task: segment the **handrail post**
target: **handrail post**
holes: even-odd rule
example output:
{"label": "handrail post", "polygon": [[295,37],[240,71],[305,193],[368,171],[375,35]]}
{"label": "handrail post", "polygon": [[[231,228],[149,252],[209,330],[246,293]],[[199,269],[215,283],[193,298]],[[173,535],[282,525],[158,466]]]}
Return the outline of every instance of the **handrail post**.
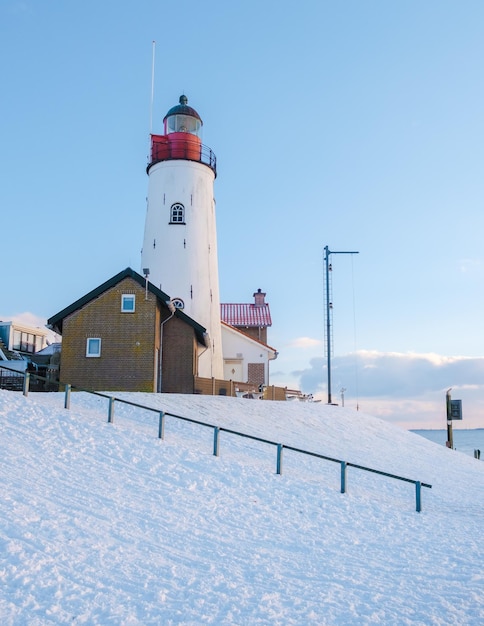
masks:
{"label": "handrail post", "polygon": [[113,423],[114,421],[114,404],[115,398],[110,396],[109,400],[108,415],[108,423]]}
{"label": "handrail post", "polygon": [[[348,462],[338,460],[330,457],[289,446],[286,447],[291,450],[333,462],[340,463],[341,481],[341,493],[345,495],[347,486],[347,468],[350,466],[392,478],[415,484],[416,511],[420,513],[422,509],[422,497],[421,490],[423,486],[431,489],[432,485],[400,476]],[[220,432],[224,430],[229,433],[277,446],[277,466],[276,471],[278,475],[282,474],[284,444],[271,441],[207,423],[190,418],[168,413],[175,418],[214,428],[213,455],[218,457],[220,445]],[[118,402],[158,412],[159,418],[158,438],[164,439],[164,433],[166,413],[155,408],[142,405],[119,398]],[[108,414],[108,423],[114,423],[114,405],[116,398],[103,393],[98,393],[94,391],[82,390],[88,393],[109,399]],[[16,381],[23,375],[23,395],[28,396],[31,376],[29,372],[15,372]],[[70,410],[70,403],[72,384],[63,383],[65,394],[64,407]],[[4,369],[9,370],[9,368],[0,365],[0,373]],[[475,456],[480,457],[480,450],[475,450]],[[34,374],[35,379],[44,379]],[[212,377],[212,384],[216,380]]]}
{"label": "handrail post", "polygon": [[30,373],[29,372],[25,372],[24,376],[23,389],[23,395],[27,397],[29,392],[30,377]]}
{"label": "handrail post", "polygon": [[277,444],[277,467],[276,472],[278,475],[282,474],[282,462],[283,448],[284,448],[283,444],[278,443],[280,444]]}
{"label": "handrail post", "polygon": [[159,416],[159,421],[158,438],[163,440],[164,438],[165,417],[165,413],[162,411],[160,411]]}
{"label": "handrail post", "polygon": [[216,426],[215,428],[214,426],[214,436],[213,451],[213,455],[218,457],[219,455],[220,434],[220,428]]}
{"label": "handrail post", "polygon": [[416,488],[416,510],[417,512],[421,512],[421,482],[417,480],[415,484]]}
{"label": "handrail post", "polygon": [[65,387],[65,397],[64,408],[66,409],[70,409],[70,402],[71,390],[71,386],[70,384],[66,384]]}
{"label": "handrail post", "polygon": [[346,489],[347,469],[347,464],[345,461],[341,461],[341,492],[342,494],[346,493]]}

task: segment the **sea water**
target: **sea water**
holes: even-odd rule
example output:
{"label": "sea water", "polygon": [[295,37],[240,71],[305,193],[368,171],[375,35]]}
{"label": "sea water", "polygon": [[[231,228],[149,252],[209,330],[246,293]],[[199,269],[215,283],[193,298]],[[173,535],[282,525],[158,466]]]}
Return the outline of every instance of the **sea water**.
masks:
{"label": "sea water", "polygon": [[[484,428],[476,429],[459,429],[453,428],[453,437],[454,449],[469,455],[474,456],[474,450],[480,449],[481,453],[481,460],[484,460]],[[412,430],[414,433],[424,437],[434,442],[445,446],[447,439],[447,430]]]}

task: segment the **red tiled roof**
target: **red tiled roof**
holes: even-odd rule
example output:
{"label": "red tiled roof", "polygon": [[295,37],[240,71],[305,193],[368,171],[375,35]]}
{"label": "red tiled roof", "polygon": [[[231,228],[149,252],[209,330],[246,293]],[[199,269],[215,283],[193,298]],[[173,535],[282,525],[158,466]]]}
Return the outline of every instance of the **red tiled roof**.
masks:
{"label": "red tiled roof", "polygon": [[257,306],[254,304],[225,304],[221,303],[221,318],[223,322],[235,327],[239,326],[252,327],[264,327],[271,326],[272,322],[268,303]]}

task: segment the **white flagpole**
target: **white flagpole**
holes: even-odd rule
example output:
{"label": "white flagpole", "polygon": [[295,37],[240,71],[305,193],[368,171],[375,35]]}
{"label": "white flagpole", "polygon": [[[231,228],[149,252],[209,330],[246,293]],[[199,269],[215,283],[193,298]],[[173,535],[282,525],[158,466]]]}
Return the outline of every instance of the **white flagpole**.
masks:
{"label": "white flagpole", "polygon": [[152,66],[151,87],[151,91],[150,114],[150,135],[152,134],[153,126],[152,128],[153,120],[153,113],[154,91],[154,85],[155,63],[155,49],[156,43],[153,39],[152,44]]}

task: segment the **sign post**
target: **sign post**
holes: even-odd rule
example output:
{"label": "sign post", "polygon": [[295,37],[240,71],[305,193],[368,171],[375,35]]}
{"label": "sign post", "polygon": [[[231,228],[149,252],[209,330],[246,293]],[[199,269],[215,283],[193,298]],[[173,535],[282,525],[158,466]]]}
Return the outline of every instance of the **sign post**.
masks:
{"label": "sign post", "polygon": [[454,448],[453,441],[453,437],[452,420],[462,420],[462,400],[452,400],[450,393],[451,389],[448,389],[446,395],[446,403],[447,425],[447,440],[446,444],[448,448],[452,449]]}
{"label": "sign post", "polygon": [[450,393],[451,389],[448,389],[446,395],[446,403],[447,425],[447,439],[446,446],[451,449],[453,449],[453,436],[451,410],[451,398]]}

